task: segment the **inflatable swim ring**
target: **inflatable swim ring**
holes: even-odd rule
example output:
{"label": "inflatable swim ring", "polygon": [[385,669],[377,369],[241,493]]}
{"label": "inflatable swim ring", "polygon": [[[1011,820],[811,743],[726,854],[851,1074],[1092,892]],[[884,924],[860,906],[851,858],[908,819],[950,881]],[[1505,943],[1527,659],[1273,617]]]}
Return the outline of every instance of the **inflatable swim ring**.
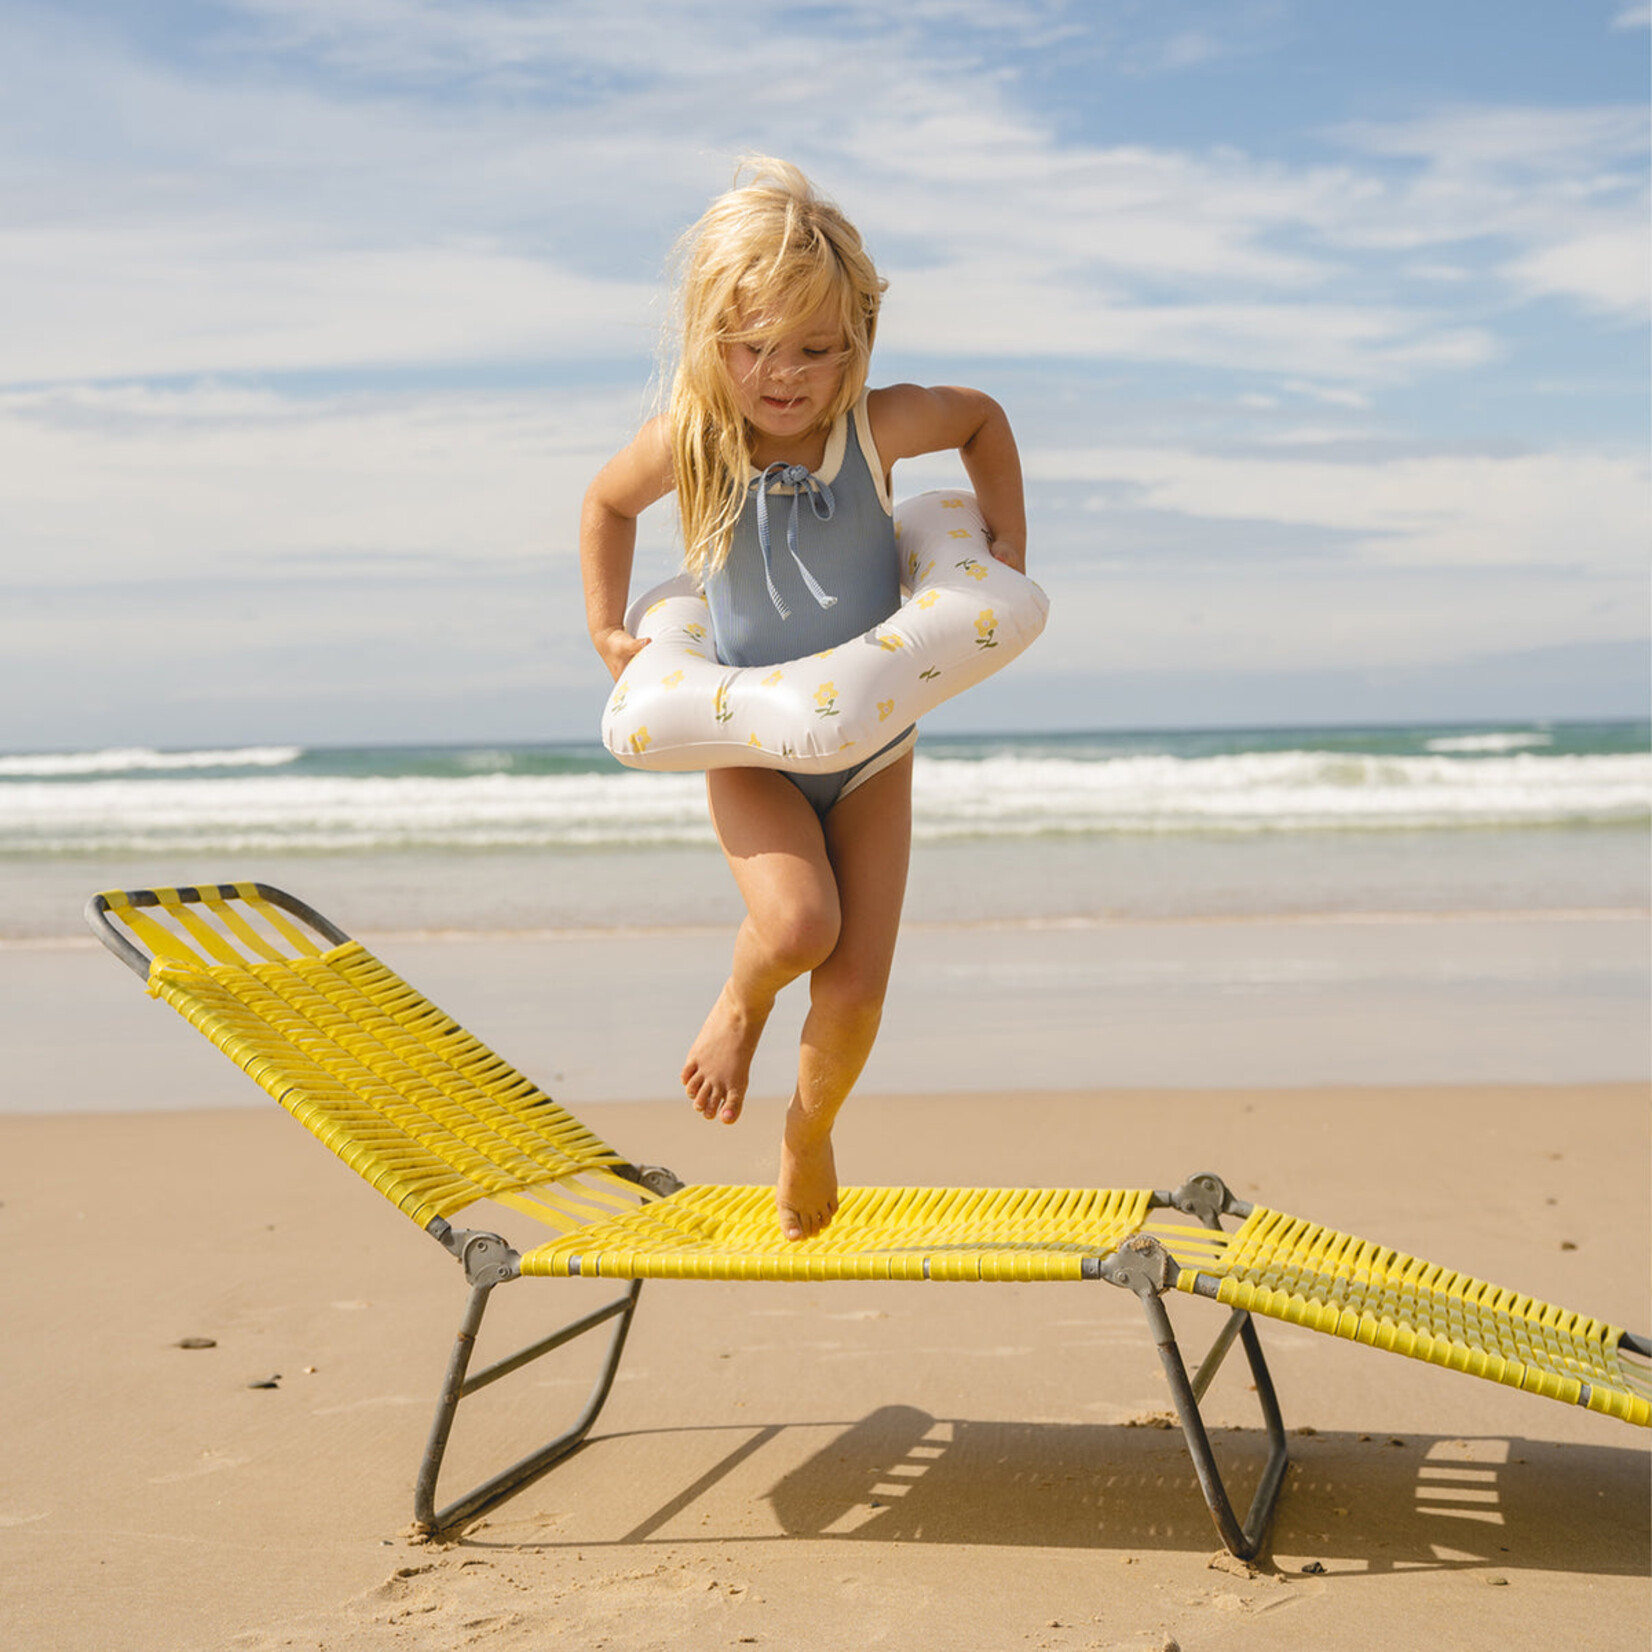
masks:
{"label": "inflatable swim ring", "polygon": [[603,743],[623,765],[655,772],[753,765],[810,773],[835,772],[872,755],[909,724],[1011,662],[1039,635],[1049,603],[1039,586],[992,556],[980,512],[970,493],[930,492],[897,506],[894,519],[910,596],[890,618],[850,641],[818,654],[769,666],[740,668],[722,665],[714,655],[708,607],[688,574],[644,593],[627,614],[627,629],[650,644],[630,661],[609,698],[602,721]]}

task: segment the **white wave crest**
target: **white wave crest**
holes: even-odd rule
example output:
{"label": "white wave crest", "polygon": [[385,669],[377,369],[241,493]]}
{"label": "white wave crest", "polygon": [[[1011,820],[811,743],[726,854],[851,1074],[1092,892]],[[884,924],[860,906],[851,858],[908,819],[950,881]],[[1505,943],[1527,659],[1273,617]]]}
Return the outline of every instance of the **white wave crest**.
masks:
{"label": "white wave crest", "polygon": [[341,851],[410,848],[570,847],[712,841],[705,815],[703,782],[696,776],[588,775],[520,777],[490,774],[451,778],[249,777],[166,781],[93,780],[81,785],[15,784],[0,793],[0,849],[45,851],[274,850]]}
{"label": "white wave crest", "polygon": [[0,756],[0,777],[69,778],[99,774],[178,771],[249,767],[270,768],[288,766],[304,755],[302,746],[261,746],[240,748],[170,752],[143,747],[114,748],[93,752]]}
{"label": "white wave crest", "polygon": [[[1158,755],[1088,759],[1003,753],[971,761],[919,757],[914,788],[915,826],[921,838],[1200,832],[1290,832],[1614,824],[1652,817],[1652,756],[1636,754],[1547,756],[1524,752],[1499,757],[1389,756],[1287,751],[1192,758]],[[523,847],[570,848],[712,843],[700,776],[589,772],[572,774],[358,777],[282,774],[124,779],[114,774],[69,784],[44,778],[9,781],[0,792],[0,852],[336,850]]]}
{"label": "white wave crest", "polygon": [[994,756],[977,763],[920,762],[921,784],[914,790],[918,830],[937,837],[980,831],[1015,834],[1213,830],[1278,831],[1603,823],[1644,818],[1652,811],[1652,757],[1616,755],[1552,757],[1522,753],[1505,758],[1389,757],[1306,750],[1195,758],[1155,755],[1091,762]]}
{"label": "white wave crest", "polygon": [[1430,753],[1447,754],[1497,753],[1543,748],[1552,745],[1553,736],[1539,732],[1489,732],[1480,734],[1437,737],[1426,742],[1426,748]]}

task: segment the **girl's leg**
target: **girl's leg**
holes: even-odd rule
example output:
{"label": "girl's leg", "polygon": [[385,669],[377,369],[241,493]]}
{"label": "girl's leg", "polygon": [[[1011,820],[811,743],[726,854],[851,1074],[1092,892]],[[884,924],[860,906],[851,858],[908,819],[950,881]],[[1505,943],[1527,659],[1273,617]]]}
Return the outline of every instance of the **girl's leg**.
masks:
{"label": "girl's leg", "polygon": [[731,973],[689,1053],[680,1077],[693,1106],[707,1118],[732,1123],[740,1116],[755,1048],[779,990],[826,959],[838,943],[840,915],[837,885],[819,816],[800,791],[776,771],[736,768],[709,771],[706,783],[712,821],[747,909],[736,939]]}
{"label": "girl's leg", "polygon": [[912,757],[910,753],[845,796],[828,814],[825,825],[826,852],[835,875],[840,917],[836,946],[811,974],[811,1006],[802,1031],[798,1084],[787,1113],[776,1199],[782,1231],[788,1239],[802,1239],[822,1230],[836,1213],[838,1189],[831,1140],[832,1125],[869,1055],[879,1027],[898,932],[910,854]]}

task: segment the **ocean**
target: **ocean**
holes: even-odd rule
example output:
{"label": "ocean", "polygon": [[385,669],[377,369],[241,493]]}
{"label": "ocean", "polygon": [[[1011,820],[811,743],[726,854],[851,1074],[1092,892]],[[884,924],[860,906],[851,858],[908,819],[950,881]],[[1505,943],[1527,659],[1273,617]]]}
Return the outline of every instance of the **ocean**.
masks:
{"label": "ocean", "polygon": [[[917,755],[911,920],[937,922],[1065,922],[1364,911],[1644,911],[1651,903],[1652,725],[1616,723],[926,736]],[[708,826],[700,777],[623,771],[598,745],[478,745],[140,749],[0,754],[0,939],[73,933],[80,899],[97,886],[257,877],[333,901],[345,926],[379,930],[676,928],[730,922],[738,912]]]}

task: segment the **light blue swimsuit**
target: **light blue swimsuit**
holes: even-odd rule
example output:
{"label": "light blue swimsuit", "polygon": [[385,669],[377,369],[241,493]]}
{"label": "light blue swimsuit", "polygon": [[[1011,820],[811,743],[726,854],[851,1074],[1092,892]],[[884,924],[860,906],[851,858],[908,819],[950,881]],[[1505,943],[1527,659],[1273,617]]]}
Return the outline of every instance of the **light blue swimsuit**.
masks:
{"label": "light blue swimsuit", "polygon": [[[872,444],[864,399],[833,424],[819,473],[777,463],[753,478],[723,566],[705,578],[716,655],[721,663],[743,667],[766,665],[814,654],[851,640],[892,615],[901,603],[898,549],[880,461]],[[842,795],[913,734],[909,727],[881,750],[850,769],[820,776],[780,771],[805,794],[822,820]]]}

